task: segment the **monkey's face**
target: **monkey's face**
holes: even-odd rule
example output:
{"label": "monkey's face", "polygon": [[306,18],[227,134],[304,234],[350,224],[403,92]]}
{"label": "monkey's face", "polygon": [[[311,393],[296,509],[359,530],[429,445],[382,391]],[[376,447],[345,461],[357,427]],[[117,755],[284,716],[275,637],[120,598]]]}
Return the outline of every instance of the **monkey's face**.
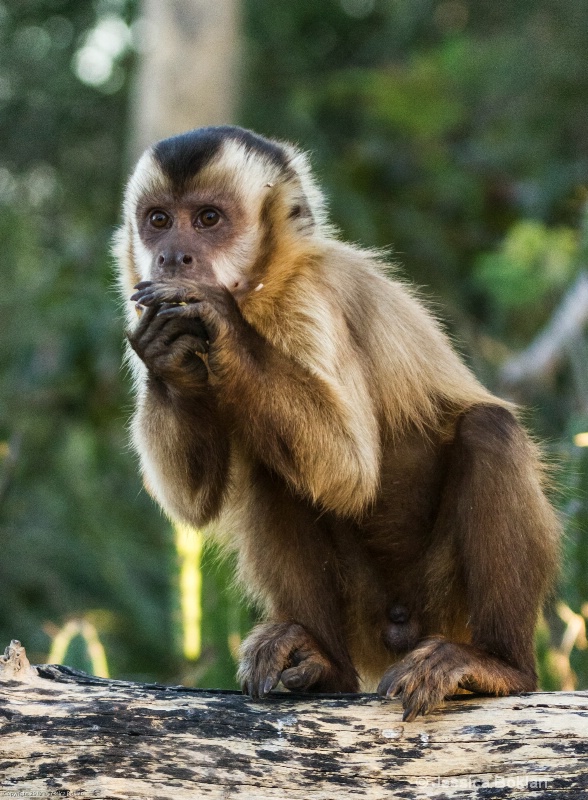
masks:
{"label": "monkey's face", "polygon": [[222,127],[199,129],[158,143],[144,154],[128,184],[125,200],[125,222],[118,235],[117,254],[125,272],[124,283],[130,287],[141,280],[176,280],[223,284],[240,300],[247,296],[265,280],[269,262],[275,261],[280,247],[295,246],[295,241],[313,234],[321,220],[321,197],[312,180],[304,155],[290,146],[271,141],[239,128]]}
{"label": "monkey's face", "polygon": [[229,286],[236,283],[239,276],[219,269],[223,256],[231,252],[236,239],[243,238],[244,231],[242,222],[244,213],[235,197],[217,192],[194,189],[180,194],[158,191],[146,195],[136,209],[136,224],[141,243],[149,254],[149,278],[156,280],[173,280],[177,277],[207,283],[229,281]]}

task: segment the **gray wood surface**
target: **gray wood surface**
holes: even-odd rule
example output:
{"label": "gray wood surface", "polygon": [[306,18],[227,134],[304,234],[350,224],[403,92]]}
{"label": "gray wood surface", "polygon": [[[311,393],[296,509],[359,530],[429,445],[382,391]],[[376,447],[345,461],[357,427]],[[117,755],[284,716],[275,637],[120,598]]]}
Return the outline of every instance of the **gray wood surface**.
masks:
{"label": "gray wood surface", "polygon": [[263,701],[253,701],[236,692],[198,690],[98,679],[61,666],[29,666],[24,649],[14,642],[0,661],[0,797],[146,798],[168,800],[248,798],[256,800],[319,800],[407,798],[462,798],[515,798],[588,800],[588,692],[537,693],[505,698],[472,697],[448,701],[445,709],[411,723],[402,723],[400,704],[370,695],[309,695],[276,694]]}

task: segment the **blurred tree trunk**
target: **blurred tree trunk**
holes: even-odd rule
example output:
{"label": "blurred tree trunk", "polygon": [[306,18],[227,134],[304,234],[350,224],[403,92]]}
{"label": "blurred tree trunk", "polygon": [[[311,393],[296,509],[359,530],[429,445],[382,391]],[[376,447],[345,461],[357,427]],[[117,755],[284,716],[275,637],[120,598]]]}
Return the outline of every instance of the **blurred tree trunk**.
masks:
{"label": "blurred tree trunk", "polygon": [[142,0],[141,23],[142,48],[134,93],[132,112],[131,156],[135,159],[151,142],[200,126],[230,123],[234,120],[237,89],[237,73],[239,46],[238,0],[217,0],[213,3],[203,0]]}
{"label": "blurred tree trunk", "polygon": [[[141,0],[140,27],[141,50],[132,100],[129,154],[134,162],[144,149],[154,142],[196,127],[234,122],[237,91],[239,40],[239,0],[216,0],[212,3],[204,0]],[[178,655],[183,655],[182,673],[177,678],[186,685],[212,686],[235,686],[235,668],[234,657],[243,633],[250,625],[249,615],[242,610],[239,600],[227,590],[229,579],[228,571],[201,562],[202,534],[181,527],[176,530],[176,549],[177,577],[170,582],[176,587],[174,619],[179,627],[175,637]]]}

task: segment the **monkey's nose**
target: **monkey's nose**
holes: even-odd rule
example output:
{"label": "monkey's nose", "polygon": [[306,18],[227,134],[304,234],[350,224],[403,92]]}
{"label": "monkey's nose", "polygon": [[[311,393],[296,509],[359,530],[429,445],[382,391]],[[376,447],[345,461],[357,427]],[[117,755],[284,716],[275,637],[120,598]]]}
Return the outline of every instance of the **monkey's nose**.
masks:
{"label": "monkey's nose", "polygon": [[179,267],[183,265],[191,265],[194,260],[193,256],[189,253],[174,250],[172,251],[163,251],[157,258],[157,262],[158,266]]}

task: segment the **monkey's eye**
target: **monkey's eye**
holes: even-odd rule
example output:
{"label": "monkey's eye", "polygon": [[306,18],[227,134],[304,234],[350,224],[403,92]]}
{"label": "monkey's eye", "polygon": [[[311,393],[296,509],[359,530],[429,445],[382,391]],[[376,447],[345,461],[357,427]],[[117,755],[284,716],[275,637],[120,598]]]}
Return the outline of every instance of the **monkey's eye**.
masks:
{"label": "monkey's eye", "polygon": [[215,208],[205,208],[199,212],[196,218],[196,225],[199,227],[203,227],[208,228],[213,227],[219,223],[221,219],[220,213]]}
{"label": "monkey's eye", "polygon": [[160,229],[165,228],[169,224],[170,220],[170,216],[165,212],[161,210],[155,210],[150,213],[149,218],[149,222],[151,226]]}

